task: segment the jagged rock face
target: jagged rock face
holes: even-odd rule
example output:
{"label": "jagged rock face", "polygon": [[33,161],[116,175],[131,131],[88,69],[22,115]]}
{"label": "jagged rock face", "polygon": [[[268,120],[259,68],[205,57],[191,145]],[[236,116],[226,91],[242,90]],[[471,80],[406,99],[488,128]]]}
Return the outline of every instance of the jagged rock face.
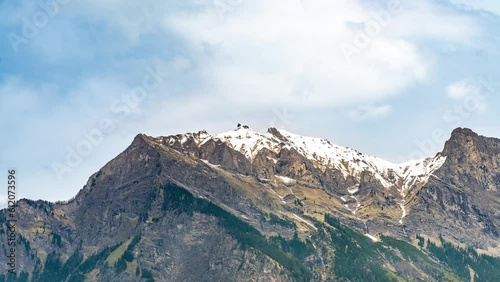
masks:
{"label": "jagged rock face", "polygon": [[223,166],[222,167],[226,170],[238,173],[245,174],[249,174],[251,170],[251,165],[249,161],[240,153],[235,151],[230,148],[224,143],[220,141],[209,140],[199,148],[199,154],[200,158],[206,160],[210,163]]}
{"label": "jagged rock face", "polygon": [[275,169],[275,174],[285,176],[294,179],[299,179],[310,184],[310,185],[319,186],[317,171],[308,159],[305,158],[296,151],[294,150],[282,149],[278,156],[279,161],[277,163]]}
{"label": "jagged rock face", "polygon": [[142,136],[138,136],[127,150],[114,160],[110,162],[97,173],[92,176],[87,185],[79,194],[74,201],[69,204],[75,212],[73,222],[77,222],[74,240],[81,239],[85,244],[94,245],[104,240],[108,244],[124,240],[130,236],[139,224],[143,212],[148,210],[155,195],[154,187],[158,184],[156,176],[160,173],[160,154],[145,142]]}
{"label": "jagged rock face", "polygon": [[495,192],[500,190],[500,139],[488,138],[480,136],[468,129],[457,129],[452,133],[452,137],[446,144],[442,154],[447,157],[447,165],[441,168],[440,172],[435,174],[439,177],[444,175],[454,185],[459,185],[470,191],[488,191]]}
{"label": "jagged rock face", "polygon": [[500,139],[481,137],[469,129],[456,129],[452,134],[451,140],[447,141],[442,154],[447,158],[443,166],[435,172],[426,185],[419,191],[407,221],[407,226],[416,232],[427,233],[444,234],[457,241],[466,243],[483,249],[499,247],[500,217]]}
{"label": "jagged rock face", "polygon": [[255,176],[261,181],[272,181],[275,177],[275,168],[278,162],[279,157],[273,152],[267,149],[261,149],[255,157],[252,163],[252,170]]}

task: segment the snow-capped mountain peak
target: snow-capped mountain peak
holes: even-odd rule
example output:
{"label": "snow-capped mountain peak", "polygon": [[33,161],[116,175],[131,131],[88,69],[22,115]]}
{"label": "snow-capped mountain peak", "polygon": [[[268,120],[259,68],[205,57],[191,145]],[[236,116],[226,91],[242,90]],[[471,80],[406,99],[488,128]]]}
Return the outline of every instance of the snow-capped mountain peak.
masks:
{"label": "snow-capped mountain peak", "polygon": [[334,170],[338,170],[346,177],[351,176],[358,180],[364,171],[372,172],[385,188],[396,187],[403,195],[415,185],[424,185],[432,173],[442,166],[446,158],[439,154],[434,157],[430,157],[419,160],[413,160],[398,164],[387,161],[383,159],[365,154],[351,148],[342,146],[332,143],[326,139],[304,136],[292,133],[282,129],[270,128],[264,133],[260,133],[245,125],[239,125],[237,129],[215,135],[211,135],[204,131],[167,137],[170,144],[178,141],[182,144],[192,139],[197,146],[201,146],[210,140],[223,142],[231,148],[242,153],[251,163],[260,150],[267,149],[277,154],[283,149],[295,150],[308,159],[319,169],[323,171],[328,168]]}

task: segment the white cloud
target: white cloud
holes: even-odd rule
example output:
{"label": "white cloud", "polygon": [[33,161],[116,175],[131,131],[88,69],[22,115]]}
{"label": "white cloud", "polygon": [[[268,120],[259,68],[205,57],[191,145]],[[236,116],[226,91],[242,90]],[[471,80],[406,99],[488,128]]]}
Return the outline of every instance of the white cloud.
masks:
{"label": "white cloud", "polygon": [[417,40],[443,40],[448,42],[469,44],[480,31],[473,18],[433,1],[400,1],[402,8],[401,12],[390,16],[390,20],[375,36],[371,37],[368,46],[352,57],[352,62],[348,62],[339,46],[343,43],[353,44],[356,35],[377,18],[376,14],[388,13],[387,4],[394,1],[373,2],[344,0],[336,1],[319,0],[221,1],[231,5],[221,20],[212,0],[191,0],[178,3],[171,1],[162,2],[147,0],[140,3],[114,0],[108,1],[91,0],[84,3],[72,2],[64,7],[60,14],[62,18],[83,17],[91,22],[102,24],[113,33],[117,32],[129,40],[132,46],[147,34],[164,32],[168,38],[175,34],[176,46],[183,47],[183,54],[193,60],[197,76],[193,84],[199,84],[199,90],[189,95],[210,95],[221,103],[274,108],[285,105],[290,108],[338,107],[379,102],[390,96],[399,95],[409,88],[428,80],[436,62],[432,53],[428,48],[422,49]]}
{"label": "white cloud", "polygon": [[448,86],[446,90],[447,96],[451,99],[465,103],[471,104],[475,110],[482,112],[487,108],[486,101],[481,94],[482,87],[479,81],[470,78],[459,81],[453,83]]}
{"label": "white cloud", "polygon": [[403,7],[400,13],[390,15],[390,19],[370,40],[369,44],[352,57],[352,62],[348,62],[339,46],[344,43],[353,44],[357,34],[377,19],[376,14],[388,13],[387,4],[394,1],[369,2],[345,0],[333,1],[321,0],[221,1],[231,6],[224,14],[223,21],[212,0],[191,0],[181,4],[169,1],[163,2],[148,0],[138,3],[118,0],[104,1],[91,0],[84,3],[72,2],[64,7],[61,16],[82,17],[104,24],[112,32],[118,32],[134,45],[143,35],[163,31],[169,36],[173,33],[180,39],[179,46],[185,47],[198,68],[200,93],[213,95],[231,103],[239,102],[251,105],[267,105],[275,107],[285,103],[290,107],[338,107],[355,104],[380,101],[387,97],[399,94],[410,87],[427,80],[435,62],[432,53],[419,47],[417,40],[441,40],[457,43],[472,44],[474,37],[481,32],[472,17],[455,11],[433,1],[399,1]]}
{"label": "white cloud", "polygon": [[[440,40],[454,29],[464,16],[446,14],[448,21],[444,28],[442,21],[437,20],[441,8],[431,5],[412,5],[416,10],[405,9],[398,15],[394,15],[387,28],[371,39],[369,45],[353,57],[349,64],[339,46],[343,43],[352,44],[358,29],[351,23],[365,24],[373,20],[373,8],[365,6],[357,1],[277,1],[246,1],[227,14],[222,23],[211,7],[193,14],[179,14],[165,19],[165,30],[176,33],[185,42],[199,62],[200,80],[204,93],[215,95],[228,102],[252,105],[269,105],[274,106],[286,103],[289,107],[338,107],[355,104],[380,101],[390,96],[397,95],[416,84],[427,81],[434,62],[433,56],[412,41],[412,37],[426,35],[425,39]],[[456,42],[468,42],[473,33],[475,26],[471,24],[460,33],[453,33],[448,39]],[[426,28],[419,28],[421,22]]]}
{"label": "white cloud", "polygon": [[480,87],[474,80],[470,79],[466,79],[450,84],[447,88],[447,96],[452,99],[457,100],[461,100],[469,96],[473,96],[478,94],[480,90]]}
{"label": "white cloud", "polygon": [[363,121],[368,119],[372,119],[384,117],[388,116],[392,110],[392,107],[389,105],[377,105],[379,106],[371,105],[363,105],[365,106],[360,106],[355,109],[348,112],[347,116],[352,120],[358,122]]}

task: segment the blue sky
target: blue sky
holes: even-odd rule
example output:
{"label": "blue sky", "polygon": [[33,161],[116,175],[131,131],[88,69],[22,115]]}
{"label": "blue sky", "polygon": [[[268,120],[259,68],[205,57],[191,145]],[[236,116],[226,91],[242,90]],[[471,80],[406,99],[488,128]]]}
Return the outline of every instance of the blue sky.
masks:
{"label": "blue sky", "polygon": [[[0,169],[16,168],[19,172],[19,197],[52,200],[70,199],[83,187],[89,176],[126,148],[136,134],[167,135],[202,130],[217,133],[233,129],[239,121],[261,131],[274,126],[300,134],[327,138],[333,142],[396,162],[432,155],[439,151],[455,126],[468,127],[483,135],[500,137],[499,114],[500,10],[500,3],[495,0],[411,1],[241,0],[135,1],[61,0],[29,1],[0,0],[0,153]],[[0,206],[5,205],[5,193],[0,190]]]}

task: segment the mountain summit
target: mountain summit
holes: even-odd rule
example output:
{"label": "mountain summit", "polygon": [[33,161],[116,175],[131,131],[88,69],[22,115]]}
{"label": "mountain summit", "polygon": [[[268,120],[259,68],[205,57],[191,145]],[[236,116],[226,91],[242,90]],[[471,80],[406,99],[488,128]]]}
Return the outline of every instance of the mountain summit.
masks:
{"label": "mountain summit", "polygon": [[[401,215],[400,224],[407,213],[405,206],[406,196],[413,189],[418,189],[427,182],[430,175],[442,166],[446,159],[440,154],[424,159],[397,164],[386,161],[382,159],[364,154],[353,149],[336,145],[325,139],[302,136],[281,129],[271,128],[265,133],[259,133],[246,126],[239,126],[236,130],[214,135],[210,135],[204,131],[188,134],[157,138],[155,142],[172,146],[181,150],[189,150],[202,159],[204,155],[210,157],[215,155],[210,151],[207,155],[206,151],[214,144],[221,144],[239,153],[246,158],[245,162],[238,158],[239,163],[246,163],[244,174],[252,174],[252,166],[257,170],[265,168],[264,173],[255,175],[261,181],[274,181],[276,177],[283,177],[276,174],[275,166],[279,161],[281,152],[292,152],[312,166],[315,173],[323,174],[334,172],[341,172],[343,181],[349,180],[349,185],[342,187],[348,197],[359,203],[355,195],[359,190],[362,175],[369,175],[375,178],[378,184],[389,190],[396,190],[400,198]],[[229,160],[223,160],[217,159],[213,164],[229,168],[239,165]],[[292,179],[301,179],[303,175],[290,175]],[[346,197],[337,197],[347,203]],[[261,162],[264,154],[267,161]],[[212,164],[206,158],[206,164]],[[274,165],[268,161],[274,161]]]}
{"label": "mountain summit", "polygon": [[[23,200],[19,202],[19,244],[24,252],[21,261],[23,274],[33,281],[348,281],[396,281],[401,278],[425,281],[470,281],[472,276],[479,281],[497,281],[500,275],[499,245],[499,232],[500,140],[480,136],[467,129],[456,129],[441,154],[423,159],[397,164],[334,144],[325,139],[302,136],[274,127],[260,134],[244,124],[234,130],[212,135],[204,131],[160,137],[138,135],[126,150],[93,175],[74,199],[63,203]],[[1,211],[0,219],[5,219],[5,211]]]}

